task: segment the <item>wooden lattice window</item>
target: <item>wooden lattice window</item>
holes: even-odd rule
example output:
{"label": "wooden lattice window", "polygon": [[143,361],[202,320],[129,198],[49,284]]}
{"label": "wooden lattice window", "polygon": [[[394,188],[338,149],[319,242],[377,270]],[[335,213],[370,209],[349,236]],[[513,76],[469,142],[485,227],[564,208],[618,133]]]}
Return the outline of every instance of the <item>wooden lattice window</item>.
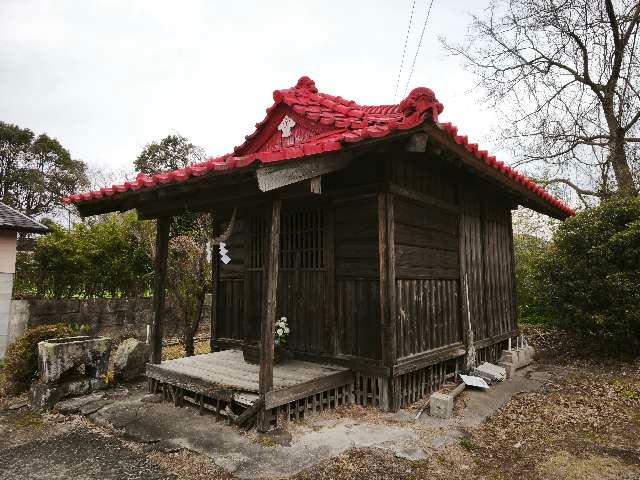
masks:
{"label": "wooden lattice window", "polygon": [[250,251],[249,268],[262,268],[264,263],[264,256],[266,240],[266,221],[264,216],[252,216],[250,222]]}
{"label": "wooden lattice window", "polygon": [[[324,248],[324,211],[319,209],[282,212],[281,223],[281,243],[280,268],[285,269],[308,269],[312,270],[324,268],[325,259]],[[265,258],[267,227],[264,216],[255,216],[251,218],[250,243],[250,268],[262,268]]]}
{"label": "wooden lattice window", "polygon": [[288,212],[283,213],[281,225],[281,269],[320,269],[324,267],[324,213],[322,209],[314,209]]}

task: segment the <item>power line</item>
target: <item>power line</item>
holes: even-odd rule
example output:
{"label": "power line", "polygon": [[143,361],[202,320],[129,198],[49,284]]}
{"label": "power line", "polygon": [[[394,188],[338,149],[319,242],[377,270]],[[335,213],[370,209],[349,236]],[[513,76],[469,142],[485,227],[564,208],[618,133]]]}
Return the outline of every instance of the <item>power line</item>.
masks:
{"label": "power line", "polygon": [[409,76],[408,76],[404,91],[403,96],[405,96],[414,70],[415,65],[421,46],[426,27],[434,1],[435,0],[431,0],[429,6],[422,29],[421,33],[415,54],[412,64]]}
{"label": "power line", "polygon": [[399,69],[397,77],[395,89],[393,98],[395,103],[398,90],[401,75],[403,68],[406,53],[407,49],[409,34],[411,29],[413,16],[414,14],[416,0],[413,0],[408,27],[406,32],[403,51]]}

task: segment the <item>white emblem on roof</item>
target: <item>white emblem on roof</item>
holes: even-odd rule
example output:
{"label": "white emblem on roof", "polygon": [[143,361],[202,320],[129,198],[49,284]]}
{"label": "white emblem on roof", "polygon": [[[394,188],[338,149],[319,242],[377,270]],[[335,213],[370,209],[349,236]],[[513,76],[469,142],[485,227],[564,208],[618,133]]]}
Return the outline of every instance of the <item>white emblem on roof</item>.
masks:
{"label": "white emblem on roof", "polygon": [[278,124],[277,130],[278,130],[282,132],[282,137],[285,138],[290,137],[292,128],[296,125],[295,121],[288,116],[285,115],[285,116],[279,125]]}

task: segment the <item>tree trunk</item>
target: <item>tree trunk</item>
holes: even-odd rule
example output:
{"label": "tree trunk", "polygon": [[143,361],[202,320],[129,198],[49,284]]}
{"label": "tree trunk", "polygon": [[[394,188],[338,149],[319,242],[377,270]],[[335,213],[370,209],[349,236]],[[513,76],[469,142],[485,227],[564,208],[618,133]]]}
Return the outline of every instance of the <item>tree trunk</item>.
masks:
{"label": "tree trunk", "polygon": [[[194,338],[198,330],[204,306],[204,301],[205,293],[203,292],[196,295],[196,305],[195,312],[186,308],[184,309],[183,338],[186,356],[193,356],[195,353],[195,345]],[[194,313],[193,318],[191,318],[191,313]]]}
{"label": "tree trunk", "polygon": [[638,191],[631,172],[624,147],[625,145],[624,132],[620,127],[616,133],[612,136],[612,140],[609,142],[610,154],[609,158],[615,175],[618,186],[618,190],[621,195],[632,197],[638,195]]}
{"label": "tree trunk", "polygon": [[185,356],[189,357],[194,355],[195,351],[194,344],[194,337],[191,328],[185,325],[184,333],[183,336],[185,352]]}

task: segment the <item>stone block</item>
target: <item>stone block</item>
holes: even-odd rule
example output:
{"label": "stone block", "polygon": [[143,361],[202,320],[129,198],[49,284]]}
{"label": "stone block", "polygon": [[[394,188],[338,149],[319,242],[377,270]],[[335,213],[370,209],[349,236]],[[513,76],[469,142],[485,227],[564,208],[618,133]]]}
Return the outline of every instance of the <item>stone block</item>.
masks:
{"label": "stone block", "polygon": [[53,384],[59,382],[66,373],[79,367],[93,370],[90,376],[95,377],[106,374],[111,347],[111,339],[106,337],[97,338],[83,337],[72,337],[45,341],[38,343],[39,367],[40,381],[45,384]]}
{"label": "stone block", "polygon": [[64,398],[71,396],[85,395],[97,389],[106,388],[104,377],[107,371],[111,346],[111,339],[106,337],[94,338],[84,336],[55,339],[39,342],[38,349],[39,379],[31,384],[30,401],[33,407],[41,409],[51,409],[58,402]]}
{"label": "stone block", "polygon": [[484,363],[474,368],[471,375],[475,375],[491,381],[502,381],[506,379],[506,373],[505,369],[497,365],[492,364],[485,361]]}
{"label": "stone block", "polygon": [[502,362],[516,364],[518,360],[518,355],[516,351],[514,350],[503,350],[501,354],[500,362]]}
{"label": "stone block", "polygon": [[500,362],[499,361],[498,366],[505,369],[506,377],[507,379],[512,378],[516,370],[516,365],[515,363],[505,362]]}
{"label": "stone block", "polygon": [[533,360],[535,356],[535,348],[532,346],[528,346],[524,348],[527,353],[527,357],[528,355],[529,360]]}
{"label": "stone block", "polygon": [[113,356],[113,369],[118,379],[125,380],[130,380],[144,375],[149,355],[149,346],[133,338],[129,338],[120,344]]}
{"label": "stone block", "polygon": [[36,381],[32,383],[29,394],[29,400],[32,407],[39,409],[50,410],[54,408],[55,404],[67,397],[79,396],[88,394],[98,389],[105,388],[104,382],[98,378],[86,378],[59,384],[46,384],[40,381]]}
{"label": "stone block", "polygon": [[430,415],[437,418],[448,419],[452,416],[454,399],[452,395],[435,392],[430,397]]}

